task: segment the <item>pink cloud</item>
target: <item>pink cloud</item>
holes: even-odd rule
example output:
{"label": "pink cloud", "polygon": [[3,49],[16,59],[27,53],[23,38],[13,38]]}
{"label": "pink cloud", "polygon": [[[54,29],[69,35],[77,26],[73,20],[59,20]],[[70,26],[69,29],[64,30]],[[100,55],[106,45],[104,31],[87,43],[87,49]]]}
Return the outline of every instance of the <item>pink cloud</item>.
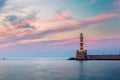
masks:
{"label": "pink cloud", "polygon": [[[73,19],[68,19],[69,15],[68,13],[64,12],[59,14],[58,15],[56,18],[54,17],[50,19],[44,21],[42,21],[46,23],[46,26],[49,22],[49,24],[58,22],[63,21],[65,20],[66,22],[65,24],[58,26],[46,28],[44,31],[40,31],[40,32],[36,30],[31,30],[29,29],[21,31],[17,31],[15,32],[16,29],[20,27],[31,23],[34,22],[35,18],[32,18],[28,20],[23,21],[20,23],[13,25],[14,28],[11,29],[11,28],[8,30],[9,27],[1,28],[1,30],[5,32],[9,31],[12,31],[9,33],[11,33],[8,37],[8,38],[5,39],[0,42],[4,41],[9,42],[11,41],[6,39],[9,39],[9,37],[14,37],[13,36],[16,38],[11,40],[13,40],[13,43],[11,43],[7,46],[11,46],[13,44],[14,46],[14,42],[18,42],[24,40],[29,39],[33,40],[41,37],[41,38],[45,36],[49,36],[48,35],[57,33],[65,31],[70,31],[82,28],[89,27],[88,25],[96,23],[107,20],[115,18],[120,17],[120,15],[116,13],[101,14],[84,20],[76,20],[72,18]],[[70,39],[72,40],[67,39],[69,40],[64,40],[61,42],[57,42],[51,45],[58,45],[71,44],[76,43],[80,40],[76,39]],[[88,41],[85,43],[92,44],[94,43],[97,42],[97,40],[89,41],[89,38]],[[3,35],[7,35],[8,34],[4,33]],[[14,33],[11,32],[13,31]],[[7,45],[6,43],[5,46]]]}
{"label": "pink cloud", "polygon": [[120,1],[118,0],[113,4],[116,6],[120,6]]}
{"label": "pink cloud", "polygon": [[62,12],[57,15],[58,19],[59,19],[63,20],[68,18],[70,16],[68,12],[64,11],[65,12]]}
{"label": "pink cloud", "polygon": [[89,24],[103,21],[114,18],[120,17],[120,15],[116,13],[111,13],[109,14],[102,14],[89,18],[85,20],[81,20],[80,23],[81,24]]}
{"label": "pink cloud", "polygon": [[[34,30],[29,30],[20,32],[19,30],[19,34],[17,31],[18,34],[14,34],[19,37],[19,35],[22,39],[22,36],[25,37],[24,35],[26,35],[26,36],[30,33],[31,35],[31,31],[32,31],[32,33],[31,38],[32,36],[33,34],[33,36],[40,35],[42,36],[47,35],[57,33],[65,31],[69,31],[74,30],[81,28],[90,27],[86,25],[88,25],[93,24],[97,22],[99,22],[110,19],[114,18],[119,17],[119,15],[114,13],[108,14],[101,14],[94,17],[88,18],[90,19],[82,20],[68,19],[69,20],[65,19],[70,16],[65,12],[58,14],[60,17],[62,14],[62,17],[65,17],[60,19],[58,18],[48,19],[48,21],[47,20],[42,22],[41,23],[45,22],[46,26],[48,23],[50,24],[58,22],[64,20],[66,20],[66,23],[62,25],[59,26],[59,24],[56,28],[56,26],[54,27],[46,28],[46,30],[39,32],[34,33],[35,31]],[[14,25],[15,28],[18,28],[25,25],[32,23],[32,22],[36,19],[32,18],[31,19],[23,21],[20,23]]]}
{"label": "pink cloud", "polygon": [[[109,37],[101,38],[94,38],[85,40],[84,43],[86,45],[90,45],[88,46],[92,45],[91,46],[95,47],[95,45],[97,45],[99,42],[108,40],[109,41],[115,39],[120,39],[120,36],[107,36]],[[74,39],[70,39],[60,40],[56,42],[54,42],[50,45],[55,46],[65,45],[72,44],[78,44],[79,46],[79,40],[80,42],[79,38],[72,38]],[[110,41],[109,43],[111,43]],[[106,42],[106,44],[107,44],[107,43]],[[112,46],[112,45],[111,44],[111,46]],[[93,45],[94,45],[94,46],[93,46]]]}
{"label": "pink cloud", "polygon": [[99,22],[110,19],[115,18],[120,16],[117,14],[112,13],[110,14],[101,14],[97,16],[84,20],[78,20],[70,19],[72,20],[67,20],[67,23],[63,25],[56,27],[52,27],[48,28],[44,31],[38,32],[37,34],[33,34],[33,36],[39,35],[37,36],[43,36],[47,35],[61,32],[65,31],[69,31],[74,30],[81,28],[90,27],[86,25],[88,25],[93,24],[97,22]]}
{"label": "pink cloud", "polygon": [[32,19],[25,20],[19,23],[13,25],[15,29],[20,27],[23,26],[27,25],[35,21],[35,18],[30,18]]}
{"label": "pink cloud", "polygon": [[72,20],[67,20],[66,24],[56,27],[54,27],[46,29],[47,30],[43,32],[46,32],[48,34],[50,34],[58,32],[69,31],[78,29],[82,28],[89,27],[88,25],[100,22],[111,19],[115,18],[120,17],[120,15],[116,13],[110,13],[108,14],[101,14],[87,19],[83,20],[78,20],[70,19]]}
{"label": "pink cloud", "polygon": [[69,20],[68,19],[70,15],[69,16],[69,12],[64,11],[62,12],[56,14],[58,15],[51,17],[53,18],[49,18],[41,20],[40,19],[40,24],[50,24],[63,21],[65,20]]}
{"label": "pink cloud", "polygon": [[73,39],[62,40],[58,42],[56,42],[52,44],[53,46],[60,45],[64,45],[68,44],[77,43],[79,42],[79,39],[75,39],[77,38]]}
{"label": "pink cloud", "polygon": [[8,42],[10,43],[0,44],[0,48],[4,48],[15,45],[16,44],[18,43],[16,43]]}

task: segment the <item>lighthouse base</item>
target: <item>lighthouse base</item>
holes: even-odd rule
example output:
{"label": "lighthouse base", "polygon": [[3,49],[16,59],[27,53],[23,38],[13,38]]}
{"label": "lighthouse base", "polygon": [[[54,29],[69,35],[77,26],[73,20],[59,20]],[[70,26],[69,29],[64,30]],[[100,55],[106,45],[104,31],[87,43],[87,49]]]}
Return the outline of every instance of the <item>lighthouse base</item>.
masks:
{"label": "lighthouse base", "polygon": [[76,56],[75,59],[87,59],[87,50],[79,50],[81,51],[77,50],[76,52]]}

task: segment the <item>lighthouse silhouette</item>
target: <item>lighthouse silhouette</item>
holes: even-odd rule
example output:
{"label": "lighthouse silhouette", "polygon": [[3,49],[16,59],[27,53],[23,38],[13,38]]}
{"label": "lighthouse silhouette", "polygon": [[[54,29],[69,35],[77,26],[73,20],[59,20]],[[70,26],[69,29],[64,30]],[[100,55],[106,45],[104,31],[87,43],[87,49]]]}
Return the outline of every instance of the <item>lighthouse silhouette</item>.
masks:
{"label": "lighthouse silhouette", "polygon": [[84,40],[83,33],[80,33],[80,50],[77,50],[76,53],[76,59],[87,59],[87,50],[84,50],[84,45],[83,47],[84,43],[84,42],[83,38]]}

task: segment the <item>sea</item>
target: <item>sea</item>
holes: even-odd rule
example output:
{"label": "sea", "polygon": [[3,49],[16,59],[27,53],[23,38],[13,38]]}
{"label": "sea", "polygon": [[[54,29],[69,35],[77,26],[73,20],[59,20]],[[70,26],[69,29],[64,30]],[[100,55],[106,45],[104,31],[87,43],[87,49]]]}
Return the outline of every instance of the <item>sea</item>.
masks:
{"label": "sea", "polygon": [[86,61],[80,61],[56,59],[32,59],[26,60],[22,59],[24,60],[0,60],[0,80],[120,80],[120,61],[111,61],[104,60],[96,61],[98,60]]}

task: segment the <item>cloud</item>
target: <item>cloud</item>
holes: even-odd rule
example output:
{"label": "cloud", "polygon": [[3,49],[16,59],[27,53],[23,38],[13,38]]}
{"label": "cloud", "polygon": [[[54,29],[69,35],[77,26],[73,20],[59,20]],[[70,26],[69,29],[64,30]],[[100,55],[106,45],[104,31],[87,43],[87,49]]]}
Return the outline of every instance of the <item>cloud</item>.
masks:
{"label": "cloud", "polygon": [[86,20],[81,21],[81,24],[86,24],[84,23],[89,24],[99,22],[111,19],[115,18],[120,17],[120,14],[114,13],[107,13],[109,14],[105,13],[107,14],[101,14],[90,18]]}
{"label": "cloud", "polygon": [[54,46],[65,45],[70,44],[79,43],[79,39],[75,38],[74,39],[70,39],[60,40],[56,42],[55,42],[52,44],[50,45]]}
{"label": "cloud", "polygon": [[57,18],[61,20],[67,19],[71,19],[69,12],[65,11],[60,12],[62,11],[57,11]]}
{"label": "cloud", "polygon": [[20,26],[19,28],[25,28],[23,29],[30,28],[35,29],[35,27],[29,24],[25,24],[27,25]]}
{"label": "cloud", "polygon": [[2,8],[5,4],[7,0],[0,0],[0,8]]}
{"label": "cloud", "polygon": [[[118,43],[119,39],[120,41],[120,36],[108,36],[104,38],[88,39],[85,41],[84,42],[84,46],[88,48],[86,49],[94,49],[107,48],[111,48],[115,46],[116,46],[120,47],[120,45]],[[55,41],[52,43],[49,44],[52,46],[69,46],[69,47],[73,45],[79,46],[79,38],[73,38],[71,39],[67,39]],[[113,42],[113,40],[115,41],[117,42]]]}
{"label": "cloud", "polygon": [[[21,44],[24,45],[38,43],[36,44],[40,43],[38,44],[42,43],[46,43],[46,46],[43,44],[44,47],[48,46],[46,47],[55,47],[68,46],[73,48],[68,48],[71,49],[72,49],[77,46],[78,48],[79,44],[79,38],[64,39],[49,38],[40,38],[38,39],[34,39],[30,40],[32,39],[25,40],[23,39],[16,42],[11,42],[5,43],[0,45],[0,48],[3,48],[12,46]],[[85,48],[90,49],[97,49],[100,48],[98,49],[105,48],[110,48],[116,46],[120,47],[118,43],[119,39],[120,41],[120,36],[106,36],[108,37],[100,38],[102,37],[96,38],[88,38],[88,39],[84,41],[85,47]],[[72,47],[73,45],[77,45],[73,47]],[[100,43],[102,44],[99,44]]]}
{"label": "cloud", "polygon": [[0,26],[0,37],[1,41],[0,39],[0,44],[5,44],[10,42],[12,46],[12,42],[14,44],[15,43],[21,40],[22,40],[25,35],[32,34],[35,28],[35,27],[31,25],[32,21],[33,23],[35,19],[35,17],[30,17],[32,18],[28,17],[30,18],[26,17],[28,18],[25,17],[25,19],[20,19],[16,16],[14,15],[10,15],[12,16],[9,16],[5,19],[7,20],[5,20],[1,23],[5,25]]}
{"label": "cloud", "polygon": [[15,45],[15,43],[7,43],[0,45],[0,48],[4,48]]}
{"label": "cloud", "polygon": [[33,25],[30,24],[35,21],[36,18],[34,14],[33,16],[32,12],[31,15],[25,16],[19,16],[14,14],[13,16],[13,14],[5,16],[5,18],[1,19],[0,24],[0,39],[3,39],[1,40],[0,41],[0,43],[4,43],[2,44],[10,42],[15,42],[23,39],[21,38],[24,37],[26,35],[31,34],[31,32],[33,32],[35,28]]}
{"label": "cloud", "polygon": [[83,7],[94,4],[97,0],[88,0],[83,3],[79,5],[81,6],[78,7]]}
{"label": "cloud", "polygon": [[16,29],[19,28],[35,28],[32,26],[30,26],[30,22],[31,24],[35,19],[36,18],[32,18],[28,20],[24,20],[19,23],[13,25],[15,29],[16,27]]}
{"label": "cloud", "polygon": [[[46,38],[46,37],[50,36],[48,35],[53,35],[57,33],[61,33],[63,32],[77,30],[77,29],[89,27],[88,25],[95,24],[93,23],[98,23],[103,21],[115,18],[120,17],[120,15],[116,13],[108,13],[100,14],[84,20],[79,20],[72,18],[71,17],[69,13],[65,11],[61,12],[56,14],[58,15],[52,17],[52,18],[36,20],[36,15],[29,15],[26,17],[20,17],[16,15],[8,15],[6,18],[5,22],[7,26],[3,27],[0,28],[1,32],[2,32],[1,37],[0,44],[3,45],[3,44],[8,45],[5,43],[11,43],[7,46],[11,46],[13,42],[13,45],[19,44],[34,43],[40,42],[49,41],[60,40],[58,39],[52,38],[54,39]],[[64,41],[60,42],[58,41],[58,44],[57,42],[52,45],[58,45],[74,43],[75,41],[79,41],[75,39],[71,40],[65,40],[61,39]],[[2,35],[6,35],[7,36],[2,36]],[[45,27],[48,26],[50,27]]]}
{"label": "cloud", "polygon": [[57,14],[51,18],[50,18],[39,20],[40,23],[38,24],[51,24],[64,21],[66,20],[70,20],[71,18],[70,14],[68,13],[70,12],[64,11],[56,11]]}
{"label": "cloud", "polygon": [[120,6],[120,1],[119,0],[115,0],[117,1],[113,3],[113,5],[118,6]]}
{"label": "cloud", "polygon": [[[100,49],[111,48],[118,47],[119,49],[120,45],[118,43],[120,40],[120,36],[118,37],[109,39],[108,37],[108,39],[106,38],[107,39],[97,40],[99,41],[93,44],[94,43],[91,44],[86,45],[89,46],[86,48],[91,49]],[[90,46],[91,46],[91,47],[90,48]]]}
{"label": "cloud", "polygon": [[42,34],[52,34],[61,32],[66,31],[70,31],[82,28],[89,27],[88,25],[101,22],[107,20],[115,18],[120,17],[120,15],[115,13],[111,13],[107,14],[102,14],[89,18],[85,20],[78,20],[70,19],[72,20],[67,20],[65,25],[61,25],[57,27],[48,28],[47,30],[42,32]]}
{"label": "cloud", "polygon": [[[13,28],[14,27],[15,29],[20,28],[33,28],[35,27],[30,25],[30,24],[35,21],[35,16],[29,16],[29,15],[26,17],[19,16],[13,15],[10,15],[6,16],[4,21],[6,21],[2,23],[6,24],[4,23],[7,22],[11,24]],[[8,26],[9,26],[9,25],[8,24]]]}
{"label": "cloud", "polygon": [[98,0],[91,0],[91,3],[94,3]]}

